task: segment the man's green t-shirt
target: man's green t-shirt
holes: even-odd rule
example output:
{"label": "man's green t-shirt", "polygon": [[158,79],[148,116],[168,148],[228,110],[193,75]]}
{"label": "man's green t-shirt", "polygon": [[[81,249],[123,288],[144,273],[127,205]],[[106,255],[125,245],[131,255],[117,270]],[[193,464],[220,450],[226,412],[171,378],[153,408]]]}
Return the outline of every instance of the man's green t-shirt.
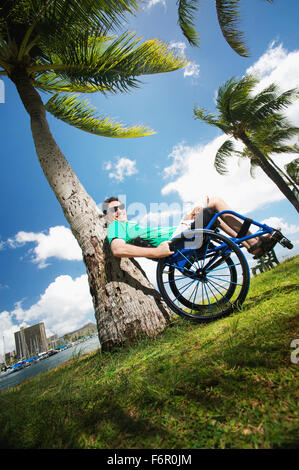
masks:
{"label": "man's green t-shirt", "polygon": [[119,238],[125,240],[126,243],[135,245],[140,246],[151,246],[156,247],[164,241],[170,240],[177,227],[143,227],[138,224],[129,222],[114,221],[108,225],[107,236],[110,245],[114,238]]}

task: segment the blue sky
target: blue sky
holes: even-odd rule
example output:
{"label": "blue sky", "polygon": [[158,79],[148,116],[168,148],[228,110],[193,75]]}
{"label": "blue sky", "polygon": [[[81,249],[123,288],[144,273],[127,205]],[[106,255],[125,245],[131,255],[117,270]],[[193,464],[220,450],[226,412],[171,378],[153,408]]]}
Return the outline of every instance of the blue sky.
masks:
{"label": "blue sky", "polygon": [[[185,55],[191,63],[189,67],[175,72],[143,77],[140,88],[129,93],[105,97],[99,94],[89,95],[89,100],[97,106],[99,114],[109,116],[126,124],[144,124],[156,130],[155,135],[138,139],[107,139],[81,132],[49,116],[49,123],[54,137],[88,192],[99,205],[106,196],[113,194],[124,195],[128,204],[139,203],[151,213],[160,202],[160,217],[152,213],[152,220],[175,223],[185,205],[199,203],[206,194],[215,194],[224,198],[234,209],[260,221],[266,221],[274,226],[280,226],[295,245],[294,251],[277,248],[277,255],[282,259],[298,252],[299,224],[296,212],[269,180],[258,171],[255,179],[250,178],[248,164],[232,159],[229,165],[229,175],[221,178],[213,168],[213,157],[224,138],[220,132],[192,118],[194,103],[213,111],[215,107],[215,94],[219,86],[232,76],[240,77],[249,72],[259,73],[262,87],[274,81],[284,90],[299,85],[299,40],[298,28],[299,6],[297,0],[276,0],[273,4],[260,0],[243,1],[241,11],[243,29],[251,53],[250,58],[242,58],[232,51],[221,36],[213,2],[204,0],[195,20],[202,44],[197,49],[188,46],[177,25],[177,12],[174,0],[147,1],[147,7],[130,21],[128,28],[146,39],[157,37]],[[2,339],[4,335],[6,352],[14,348],[13,332],[21,326],[44,321],[48,335],[56,333],[63,334],[81,326],[94,318],[84,266],[79,249],[70,232],[61,209],[42,172],[37,159],[30,131],[29,119],[11,82],[2,77],[5,94],[0,101],[1,129],[0,187],[1,207],[0,212],[0,356],[3,351]],[[299,108],[298,103],[287,111],[289,118],[299,126]],[[155,264],[145,259],[143,265],[153,280]],[[282,165],[295,157],[287,156],[275,160]],[[144,213],[130,214],[141,221]]]}

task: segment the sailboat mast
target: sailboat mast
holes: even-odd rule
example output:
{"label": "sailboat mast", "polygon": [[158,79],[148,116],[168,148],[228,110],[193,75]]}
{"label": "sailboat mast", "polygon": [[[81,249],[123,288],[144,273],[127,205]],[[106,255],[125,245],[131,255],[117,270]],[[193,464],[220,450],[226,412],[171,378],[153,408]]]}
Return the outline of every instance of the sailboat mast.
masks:
{"label": "sailboat mast", "polygon": [[5,338],[3,334],[3,361],[6,368],[7,368],[7,366],[5,356]]}

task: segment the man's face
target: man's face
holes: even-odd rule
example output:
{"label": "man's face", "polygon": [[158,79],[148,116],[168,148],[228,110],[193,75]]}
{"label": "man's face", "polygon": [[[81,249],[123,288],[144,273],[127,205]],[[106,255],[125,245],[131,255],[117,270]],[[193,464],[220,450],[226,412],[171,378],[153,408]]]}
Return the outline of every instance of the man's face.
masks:
{"label": "man's face", "polygon": [[106,220],[107,218],[109,224],[114,221],[118,221],[127,222],[127,216],[126,212],[125,207],[122,209],[118,207],[124,205],[119,201],[113,201],[111,202],[110,202],[107,208]]}

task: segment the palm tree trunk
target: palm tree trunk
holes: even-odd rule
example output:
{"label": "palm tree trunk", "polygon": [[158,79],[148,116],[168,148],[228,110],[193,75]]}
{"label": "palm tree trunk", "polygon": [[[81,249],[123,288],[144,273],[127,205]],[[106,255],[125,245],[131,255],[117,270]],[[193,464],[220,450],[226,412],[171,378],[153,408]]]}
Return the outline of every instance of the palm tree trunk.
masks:
{"label": "palm tree trunk", "polygon": [[239,135],[239,137],[245,145],[257,158],[259,165],[262,169],[267,175],[275,184],[295,208],[298,213],[299,211],[299,202],[295,195],[291,190],[288,185],[281,176],[275,168],[271,165],[267,159],[263,154],[253,143],[248,137],[246,133],[244,132]]}
{"label": "palm tree trunk", "polygon": [[38,158],[43,171],[62,208],[73,234],[81,247],[88,277],[98,329],[100,342],[103,350],[128,343],[141,336],[153,337],[164,330],[171,321],[172,315],[166,306],[160,295],[152,286],[138,264],[135,260],[114,258],[106,242],[106,228],[104,219],[100,214],[96,204],[86,191],[57,145],[50,131],[46,118],[46,112],[40,96],[32,85],[30,80],[22,70],[15,70],[11,77],[15,84],[25,108],[30,117],[32,133]]}

